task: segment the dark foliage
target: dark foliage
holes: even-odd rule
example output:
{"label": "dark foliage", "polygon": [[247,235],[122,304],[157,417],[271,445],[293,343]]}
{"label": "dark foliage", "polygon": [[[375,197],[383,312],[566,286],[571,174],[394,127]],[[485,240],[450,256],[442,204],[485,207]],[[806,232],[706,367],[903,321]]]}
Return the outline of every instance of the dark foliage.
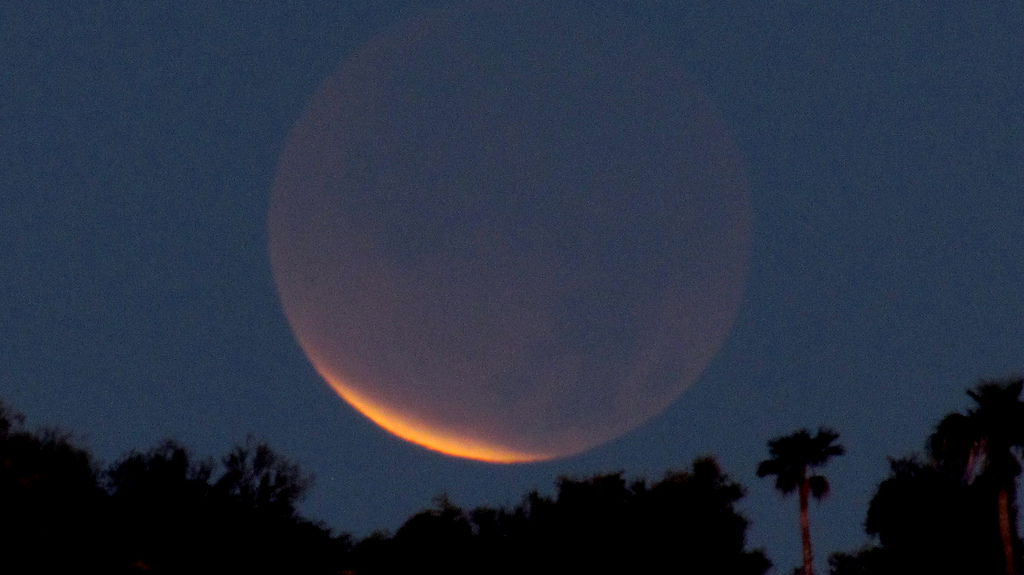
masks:
{"label": "dark foliage", "polygon": [[745,550],[746,521],[732,506],[744,495],[740,486],[729,479],[710,457],[695,461],[692,471],[668,473],[665,478],[649,487],[644,480],[627,483],[620,473],[596,476],[582,480],[560,478],[554,499],[532,492],[512,509],[477,508],[467,513],[441,497],[434,508],[414,515],[391,538],[378,534],[359,543],[354,551],[355,573],[378,574],[425,572],[468,573],[703,573],[763,574],[771,565],[762,552]]}
{"label": "dark foliage", "polygon": [[261,443],[248,441],[217,461],[196,459],[186,448],[169,440],[145,452],[132,451],[107,469],[98,470],[87,452],[74,445],[67,436],[52,431],[30,432],[23,428],[23,418],[0,405],[0,491],[3,573],[42,573],[70,571],[180,573],[523,573],[720,572],[761,575],[771,566],[762,552],[745,550],[746,521],[732,507],[744,494],[710,458],[697,460],[690,471],[670,473],[652,486],[641,480],[629,483],[618,473],[582,479],[560,478],[555,498],[532,492],[512,509],[477,508],[467,513],[442,496],[432,508],[410,517],[394,535],[376,534],[352,546],[347,536],[334,536],[326,527],[302,518],[295,508],[311,485],[311,477]]}
{"label": "dark foliage", "polygon": [[831,490],[828,481],[823,475],[808,475],[808,472],[826,464],[830,459],[845,454],[845,448],[837,442],[839,435],[836,431],[822,426],[813,437],[805,427],[789,435],[774,438],[768,441],[770,458],[761,462],[757,469],[758,477],[776,476],[775,487],[785,495],[798,491],[802,555],[802,568],[793,571],[805,575],[813,575],[813,561],[808,510],[808,502],[810,497],[820,500]]}
{"label": "dark foliage", "polygon": [[822,426],[813,437],[807,429],[801,429],[789,435],[775,438],[768,441],[769,453],[771,458],[760,463],[757,470],[758,477],[766,477],[773,474],[776,478],[776,488],[785,495],[791,493],[807,480],[815,498],[820,499],[829,492],[829,484],[824,476],[815,476],[807,477],[807,471],[824,465],[833,457],[845,454],[845,448],[836,442],[840,436],[836,431]]}
{"label": "dark foliage", "polygon": [[300,517],[294,508],[310,484],[310,479],[263,444],[251,443],[236,448],[222,460],[222,473],[215,479],[213,461],[196,461],[184,447],[168,441],[145,453],[132,452],[103,473],[98,470],[86,451],[74,445],[67,435],[48,430],[29,432],[23,428],[23,418],[0,404],[0,526],[0,558],[3,562],[0,572],[17,574],[93,571],[107,573],[151,572],[156,573],[341,573],[349,546],[347,536],[334,537],[328,529]]}
{"label": "dark foliage", "polygon": [[1019,562],[1021,544],[1016,529],[1017,508],[1012,498],[1016,491],[1016,479],[1021,470],[1016,453],[1024,441],[1024,405],[1020,400],[1023,381],[1012,378],[1004,381],[983,381],[967,393],[977,404],[965,414],[953,413],[943,418],[927,441],[928,458],[910,457],[890,461],[890,475],[878,487],[868,509],[864,530],[876,540],[874,544],[854,553],[836,553],[830,560],[831,574],[836,575],[882,575],[912,573],[967,573],[981,575],[1005,574],[1006,570],[997,502],[999,491],[1010,487],[1009,519],[1011,544]]}
{"label": "dark foliage", "polygon": [[[655,483],[625,480],[622,473],[559,479],[553,498],[532,491],[515,507],[463,510],[441,496],[432,508],[411,516],[393,536],[380,532],[355,543],[300,515],[296,507],[311,486],[311,478],[266,445],[249,440],[217,461],[197,459],[181,446],[169,440],[145,452],[132,452],[104,470],[65,433],[52,430],[28,431],[21,416],[0,403],[0,572],[17,574],[81,571],[111,573],[343,573],[351,575],[389,575],[399,573],[505,574],[518,573],[719,573],[763,575],[771,565],[762,551],[746,549],[746,520],[734,510],[744,491],[709,458],[697,459],[690,470],[671,472]],[[890,460],[890,476],[880,483],[870,504],[864,527],[873,542],[853,553],[834,553],[829,561],[831,575],[891,575],[913,573],[1001,574],[1019,566],[1021,543],[1016,527],[1016,489],[1024,440],[1024,380],[983,381],[967,393],[976,403],[970,411],[946,415],[929,438],[927,456]],[[805,472],[842,452],[835,432],[823,428],[815,438],[805,431],[769,442],[772,459],[761,464],[759,475],[775,475],[781,490],[820,496],[828,492],[827,482]]]}
{"label": "dark foliage", "polygon": [[830,556],[829,561],[830,573],[836,575],[870,575],[915,573],[917,571],[894,571],[889,568],[885,550],[876,546],[868,546],[854,553],[837,552]]}
{"label": "dark foliage", "polygon": [[105,494],[98,485],[92,462],[87,452],[74,446],[67,435],[52,430],[30,433],[23,428],[23,417],[0,404],[0,517],[0,555],[3,573],[37,573],[69,571],[83,564],[97,564],[101,557],[98,548],[103,527],[102,516]]}
{"label": "dark foliage", "polygon": [[158,572],[181,573],[207,572],[330,573],[341,570],[348,544],[347,537],[333,537],[328,529],[300,517],[295,508],[311,481],[294,465],[279,457],[267,445],[250,442],[238,447],[222,459],[222,473],[214,480],[212,462],[195,462],[184,448],[170,441],[146,453],[132,453],[108,471],[117,566],[136,565]]}
{"label": "dark foliage", "polygon": [[981,575],[1003,573],[1003,564],[992,488],[981,484],[968,486],[959,477],[933,462],[922,462],[914,458],[892,460],[890,475],[879,486],[870,504],[864,529],[876,538],[878,544],[853,554],[836,554],[830,561],[833,575],[919,573],[969,573]]}

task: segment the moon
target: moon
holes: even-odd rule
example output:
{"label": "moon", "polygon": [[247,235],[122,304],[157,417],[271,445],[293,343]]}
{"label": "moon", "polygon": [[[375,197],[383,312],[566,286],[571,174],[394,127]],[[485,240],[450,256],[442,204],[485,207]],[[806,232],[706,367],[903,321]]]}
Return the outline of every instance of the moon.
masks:
{"label": "moon", "polygon": [[751,206],[740,154],[709,101],[666,50],[614,17],[595,14],[593,8],[510,2],[478,2],[435,12],[399,26],[354,51],[314,94],[286,140],[273,185],[268,219],[269,259],[284,312],[302,349],[323,379],[355,409],[398,437],[451,456],[501,463],[540,461],[578,454],[629,432],[663,411],[699,378],[728,336],[741,301],[749,261]]}

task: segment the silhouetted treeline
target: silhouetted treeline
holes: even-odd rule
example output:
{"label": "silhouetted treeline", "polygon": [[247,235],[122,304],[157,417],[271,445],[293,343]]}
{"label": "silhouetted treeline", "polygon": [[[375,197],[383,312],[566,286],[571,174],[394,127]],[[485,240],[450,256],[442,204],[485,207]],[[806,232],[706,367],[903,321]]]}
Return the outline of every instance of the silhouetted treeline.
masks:
{"label": "silhouetted treeline", "polygon": [[[414,573],[489,574],[718,573],[763,575],[772,565],[763,552],[746,547],[747,520],[734,509],[744,489],[723,472],[712,457],[697,459],[689,470],[668,472],[660,481],[627,480],[622,473],[559,479],[553,497],[531,491],[514,507],[462,509],[443,496],[431,508],[410,517],[394,534],[378,533],[357,541],[301,516],[296,507],[310,487],[312,478],[264,444],[249,440],[217,460],[198,458],[170,440],[147,451],[134,451],[104,468],[65,434],[52,430],[28,431],[21,416],[0,403],[0,573],[50,573],[79,571],[109,573],[287,573],[377,575]],[[924,453],[890,460],[890,474],[877,486],[863,525],[871,541],[858,551],[832,554],[829,561],[831,575],[888,575],[916,573],[1012,575],[1024,572],[1021,538],[1017,528],[1017,489],[1024,449],[1024,379],[983,380],[967,392],[974,404],[964,412],[947,414],[927,439]],[[761,476],[774,476],[781,492],[799,491],[805,572],[812,571],[805,500],[828,492],[826,479],[810,472],[844,451],[834,430],[822,427],[815,436],[805,429],[769,441],[770,456],[757,470]]]}
{"label": "silhouetted treeline", "polygon": [[169,441],[145,453],[132,452],[107,469],[98,469],[90,455],[63,434],[47,430],[32,433],[23,428],[23,418],[0,405],[0,573],[52,573],[93,571],[101,573],[341,573],[350,546],[347,536],[335,536],[326,527],[301,517],[294,508],[310,485],[310,478],[264,445],[251,442],[235,448],[218,463],[196,460],[181,446]]}
{"label": "silhouetted treeline", "polygon": [[763,552],[745,548],[746,520],[733,508],[744,492],[710,457],[695,461],[691,470],[670,473],[652,485],[641,479],[629,482],[619,473],[580,479],[560,478],[554,498],[531,492],[515,507],[461,509],[442,496],[434,508],[413,515],[392,536],[378,533],[352,545],[348,535],[335,535],[323,525],[301,517],[295,508],[309,487],[311,478],[263,444],[249,442],[232,450],[218,462],[197,459],[179,444],[168,441],[146,452],[131,452],[107,468],[98,468],[92,457],[63,434],[50,431],[30,432],[23,427],[23,419],[0,405],[0,525],[0,559],[3,573],[42,573],[96,570],[105,573],[340,573],[362,575],[401,573],[637,573],[715,572],[761,575],[771,566]]}
{"label": "silhouetted treeline", "polygon": [[1008,378],[1003,380],[982,381],[967,393],[975,403],[966,413],[953,413],[944,417],[926,443],[926,454],[890,460],[890,474],[879,485],[869,505],[864,526],[873,542],[855,553],[835,553],[829,560],[832,575],[881,575],[919,573],[993,575],[1021,573],[1021,542],[1017,529],[1016,482],[1021,471],[1019,460],[1024,443],[1024,405],[1021,398],[1024,379]]}
{"label": "silhouetted treeline", "polygon": [[105,503],[105,495],[89,454],[71,443],[65,435],[49,430],[31,434],[22,428],[23,418],[0,404],[0,547],[0,571],[12,573],[39,573],[69,571],[84,565],[97,565],[103,560],[103,552],[97,549],[103,539],[101,532],[106,526],[101,519]]}
{"label": "silhouetted treeline", "polygon": [[185,573],[206,570],[213,572],[329,573],[340,571],[348,545],[347,537],[333,537],[328,529],[299,516],[295,507],[311,483],[296,466],[280,458],[265,445],[251,443],[237,447],[223,458],[216,476],[211,462],[195,462],[184,447],[168,442],[146,453],[131,453],[108,470],[109,511],[114,539],[111,551],[117,565],[144,565],[165,572]]}
{"label": "silhouetted treeline", "polygon": [[557,493],[553,499],[532,491],[515,508],[477,508],[466,512],[440,497],[434,508],[414,515],[391,537],[375,535],[360,542],[353,551],[354,572],[369,575],[407,573],[571,573],[697,573],[764,574],[771,564],[762,551],[745,549],[746,520],[735,511],[733,504],[743,496],[743,489],[724,475],[711,457],[695,460],[692,470],[668,473],[663,479],[649,486],[644,480],[628,482],[618,473],[577,480],[562,477],[557,484]]}

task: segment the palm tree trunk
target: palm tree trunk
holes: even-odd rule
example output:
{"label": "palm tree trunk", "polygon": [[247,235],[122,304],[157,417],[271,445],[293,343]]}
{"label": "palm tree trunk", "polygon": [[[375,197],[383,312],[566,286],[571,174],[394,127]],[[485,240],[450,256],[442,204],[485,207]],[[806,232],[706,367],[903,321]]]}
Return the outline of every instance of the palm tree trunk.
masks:
{"label": "palm tree trunk", "polygon": [[998,504],[1000,535],[1001,535],[1006,571],[1006,575],[1015,575],[1014,556],[1009,515],[1009,492],[1006,486],[1002,486],[998,493]]}
{"label": "palm tree trunk", "polygon": [[804,575],[813,575],[811,543],[809,527],[808,507],[809,485],[809,481],[804,479],[799,488],[800,517],[799,518],[801,530],[802,541],[803,559]]}

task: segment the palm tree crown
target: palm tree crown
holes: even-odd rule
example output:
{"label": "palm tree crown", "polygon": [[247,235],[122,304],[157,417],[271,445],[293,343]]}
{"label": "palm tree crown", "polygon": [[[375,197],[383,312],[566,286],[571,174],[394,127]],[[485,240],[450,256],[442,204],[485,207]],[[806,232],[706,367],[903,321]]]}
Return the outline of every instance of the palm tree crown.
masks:
{"label": "palm tree crown", "polygon": [[784,494],[790,494],[806,480],[815,498],[820,499],[828,493],[829,485],[825,477],[818,475],[806,477],[807,470],[824,465],[830,458],[844,454],[846,449],[841,445],[833,443],[840,437],[835,430],[821,427],[813,438],[807,429],[802,429],[790,435],[776,438],[768,442],[769,452],[771,458],[760,463],[757,470],[757,475],[762,478],[771,475],[776,476],[776,487]]}
{"label": "palm tree crown", "polygon": [[984,380],[966,392],[976,403],[966,414],[954,413],[947,416],[940,422],[930,439],[930,445],[933,458],[941,464],[950,465],[963,469],[965,481],[971,482],[980,472],[1002,481],[1010,481],[1021,473],[1021,465],[1014,451],[1024,445],[1024,404],[1020,397],[1024,387],[1024,379]]}
{"label": "palm tree crown", "polygon": [[799,490],[799,503],[804,575],[813,575],[813,560],[807,508],[808,497],[812,495],[819,500],[829,492],[829,484],[826,478],[820,475],[807,476],[808,470],[825,464],[831,457],[842,455],[846,450],[836,442],[840,434],[829,428],[821,427],[813,437],[807,429],[802,429],[790,435],[776,438],[768,442],[769,451],[771,458],[761,462],[757,469],[757,475],[762,478],[771,475],[776,476],[776,487],[785,495]]}
{"label": "palm tree crown", "polygon": [[1024,446],[1024,403],[1021,399],[1024,383],[1023,378],[1009,378],[1002,380],[983,380],[967,393],[976,403],[966,414],[954,413],[944,418],[930,438],[930,446],[933,457],[939,465],[962,474],[962,480],[971,485],[976,479],[995,486],[998,514],[998,521],[1007,575],[1016,574],[1017,552],[1014,547],[1017,536],[1014,512],[1016,508],[1016,481],[1021,472],[1020,451]]}

